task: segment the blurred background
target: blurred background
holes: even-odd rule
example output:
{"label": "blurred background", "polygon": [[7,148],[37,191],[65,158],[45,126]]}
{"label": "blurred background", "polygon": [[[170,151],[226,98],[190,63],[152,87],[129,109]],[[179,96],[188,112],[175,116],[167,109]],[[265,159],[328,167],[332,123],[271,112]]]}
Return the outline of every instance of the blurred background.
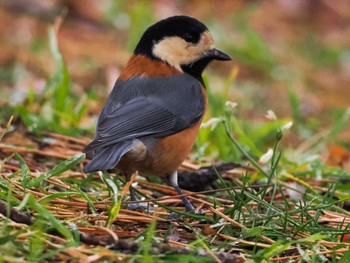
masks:
{"label": "blurred background", "polygon": [[[350,146],[350,126],[348,121],[350,98],[350,0],[329,1],[325,0],[281,0],[259,1],[230,0],[214,1],[193,0],[115,1],[109,0],[101,1],[87,0],[83,1],[55,0],[48,1],[26,0],[0,0],[0,119],[3,125],[12,113],[31,130],[38,128],[82,136],[91,137],[96,117],[121,70],[126,63],[144,30],[157,20],[178,14],[190,15],[204,22],[212,33],[218,47],[234,57],[232,62],[211,64],[205,74],[211,98],[211,107],[207,118],[224,115],[224,102],[228,100],[239,103],[233,111],[245,135],[262,138],[260,143],[257,138],[254,143],[261,153],[271,145],[271,127],[265,124],[270,121],[265,117],[268,110],[273,110],[279,121],[274,127],[292,120],[294,124],[292,130],[282,142],[288,147],[299,147],[304,142],[336,127],[333,135],[328,137],[325,145],[336,144],[348,150]],[[205,152],[209,135],[203,131],[196,148]],[[227,155],[220,151],[212,156],[225,159]],[[252,131],[266,129],[259,134]],[[212,138],[220,145],[219,139]]]}

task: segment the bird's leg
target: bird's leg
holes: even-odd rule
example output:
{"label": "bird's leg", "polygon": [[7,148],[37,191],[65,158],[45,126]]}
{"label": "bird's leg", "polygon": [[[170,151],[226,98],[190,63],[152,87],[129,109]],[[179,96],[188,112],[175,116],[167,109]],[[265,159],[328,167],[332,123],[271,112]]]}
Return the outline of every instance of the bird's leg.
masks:
{"label": "bird's leg", "polygon": [[[133,187],[131,183],[129,189],[130,197],[131,201],[138,201],[134,187]],[[126,176],[126,182],[129,182],[131,180],[132,176],[133,175],[128,173]]]}
{"label": "bird's leg", "polygon": [[[149,203],[145,202],[138,202],[136,203],[132,203],[128,204],[127,208],[130,210],[138,210],[147,211],[151,210],[149,206]],[[130,197],[131,201],[139,201],[139,199],[137,198],[135,190],[133,186],[131,184],[129,188]],[[132,173],[126,175],[126,181],[128,182],[130,181],[132,177]]]}
{"label": "bird's leg", "polygon": [[[178,178],[177,171],[174,172],[167,176],[167,181],[166,179],[167,184],[175,188],[176,192],[180,195],[181,195],[181,198],[185,206],[187,212],[194,213],[195,213],[195,209],[193,206],[184,194],[183,192],[178,185]],[[171,215],[170,217],[172,217]]]}

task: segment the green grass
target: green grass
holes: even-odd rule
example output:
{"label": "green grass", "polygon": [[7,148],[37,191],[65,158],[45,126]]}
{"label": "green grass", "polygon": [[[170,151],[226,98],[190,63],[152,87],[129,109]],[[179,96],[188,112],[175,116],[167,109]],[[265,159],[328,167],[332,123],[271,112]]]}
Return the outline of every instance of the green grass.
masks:
{"label": "green grass", "polygon": [[38,132],[42,130],[49,130],[67,134],[79,134],[82,130],[79,125],[82,117],[85,113],[87,109],[87,96],[84,95],[79,98],[78,96],[72,93],[72,85],[67,66],[58,48],[56,33],[53,27],[50,27],[48,31],[50,50],[55,62],[56,67],[55,71],[46,84],[42,94],[35,94],[31,88],[25,102],[15,106],[14,111],[21,120],[31,131]]}

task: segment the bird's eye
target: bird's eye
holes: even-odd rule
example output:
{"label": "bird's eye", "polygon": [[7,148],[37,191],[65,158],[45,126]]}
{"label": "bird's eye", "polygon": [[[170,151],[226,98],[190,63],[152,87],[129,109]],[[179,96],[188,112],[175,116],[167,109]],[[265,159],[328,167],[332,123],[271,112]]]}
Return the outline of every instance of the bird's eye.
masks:
{"label": "bird's eye", "polygon": [[185,33],[182,37],[185,41],[189,42],[193,42],[194,37],[193,36],[193,35],[189,33]]}

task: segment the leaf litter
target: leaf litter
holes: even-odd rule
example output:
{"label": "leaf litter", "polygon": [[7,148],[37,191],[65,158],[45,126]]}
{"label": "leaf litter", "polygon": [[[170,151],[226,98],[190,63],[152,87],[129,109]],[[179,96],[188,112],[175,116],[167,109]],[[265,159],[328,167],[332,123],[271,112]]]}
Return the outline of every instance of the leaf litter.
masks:
{"label": "leaf litter", "polygon": [[[265,200],[253,199],[248,186],[219,188],[197,192],[183,191],[203,214],[197,215],[187,215],[176,221],[166,220],[172,209],[183,210],[180,197],[173,189],[159,182],[152,182],[136,176],[137,190],[144,198],[143,202],[149,203],[153,208],[153,212],[128,210],[123,208],[128,202],[127,185],[123,185],[124,179],[113,173],[108,174],[111,181],[119,190],[111,191],[97,173],[88,175],[82,172],[82,167],[87,161],[81,151],[89,140],[84,138],[79,139],[46,131],[39,136],[25,131],[12,131],[5,135],[0,143],[0,156],[2,160],[0,178],[2,190],[0,203],[1,227],[10,227],[12,235],[8,234],[4,236],[24,244],[40,231],[43,254],[36,259],[64,260],[77,259],[88,262],[93,262],[103,259],[121,260],[126,262],[143,249],[150,250],[145,254],[170,256],[174,254],[195,255],[221,262],[243,262],[252,256],[247,251],[263,249],[265,258],[271,251],[271,260],[275,261],[303,258],[297,247],[301,241],[315,243],[322,248],[319,254],[329,257],[342,255],[349,247],[344,234],[350,223],[350,219],[347,214],[328,210],[326,204],[321,212],[313,209],[304,215],[299,211],[289,211],[290,223],[285,229],[292,232],[292,227],[304,224],[312,217],[327,231],[339,232],[340,240],[330,241],[307,231],[296,231],[293,239],[283,245],[265,234],[264,228],[247,226],[238,219],[232,217],[228,211],[236,208],[236,202],[228,195],[216,195],[214,194],[234,191],[249,198],[242,210],[247,217],[251,211],[261,205],[269,206],[269,195]],[[255,169],[236,164],[225,164],[215,166],[225,180],[239,181],[238,174],[245,170],[250,173],[256,173]],[[209,166],[202,168],[195,163],[185,162],[180,173],[190,177],[192,172],[196,176],[211,175]],[[156,224],[152,239],[148,248],[143,248],[141,240],[146,237],[151,224]],[[23,147],[20,140],[13,144],[12,136],[20,137],[32,140],[31,147]],[[274,195],[274,200],[282,199],[296,194],[288,190]],[[111,218],[111,208],[121,200],[123,205]],[[275,211],[273,217],[283,216],[283,211],[271,205],[270,209]],[[294,192],[303,187],[296,182],[286,183],[287,187],[296,184]],[[228,225],[241,235],[236,236],[226,231]],[[319,182],[311,180],[307,183],[317,189]],[[204,240],[211,248],[201,243],[197,240]],[[25,256],[19,249],[16,256]],[[257,214],[260,219],[264,218],[265,214]],[[265,187],[256,184],[255,189]],[[311,255],[312,250],[304,252]]]}

